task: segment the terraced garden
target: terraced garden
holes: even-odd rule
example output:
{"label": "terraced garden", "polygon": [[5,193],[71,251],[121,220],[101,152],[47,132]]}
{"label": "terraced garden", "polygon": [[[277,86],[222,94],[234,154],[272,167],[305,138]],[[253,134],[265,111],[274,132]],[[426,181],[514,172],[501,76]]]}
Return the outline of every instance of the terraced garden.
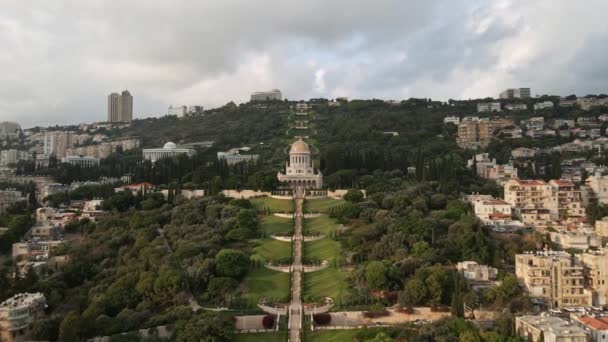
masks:
{"label": "terraced garden", "polygon": [[322,198],[320,199],[311,199],[305,201],[304,210],[305,213],[328,213],[330,208],[337,205],[344,203],[344,201],[331,198]]}
{"label": "terraced garden", "polygon": [[255,307],[261,298],[273,299],[280,302],[288,302],[290,289],[290,277],[289,273],[273,271],[262,266],[257,268],[250,270],[243,283],[245,292],[243,296],[248,302],[250,307]]}
{"label": "terraced garden", "polygon": [[268,197],[260,197],[251,199],[251,203],[253,204],[253,207],[259,210],[269,209],[273,213],[293,213],[293,201],[286,199],[279,199]]}
{"label": "terraced garden", "polygon": [[275,235],[293,235],[293,220],[290,218],[286,218],[270,215],[263,218],[260,224],[261,229],[266,236]]}

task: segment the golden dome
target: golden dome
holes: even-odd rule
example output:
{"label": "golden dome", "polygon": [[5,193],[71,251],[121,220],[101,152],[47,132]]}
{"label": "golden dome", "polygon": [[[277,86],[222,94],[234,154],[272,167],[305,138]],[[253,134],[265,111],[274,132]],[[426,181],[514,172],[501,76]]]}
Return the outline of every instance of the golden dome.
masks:
{"label": "golden dome", "polygon": [[308,144],[301,139],[299,139],[291,145],[290,153],[306,153],[310,154],[310,150]]}

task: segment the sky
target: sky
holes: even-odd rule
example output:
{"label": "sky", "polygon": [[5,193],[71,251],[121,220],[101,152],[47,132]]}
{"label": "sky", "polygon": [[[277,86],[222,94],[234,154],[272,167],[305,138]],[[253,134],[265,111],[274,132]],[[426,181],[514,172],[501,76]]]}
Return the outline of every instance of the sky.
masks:
{"label": "sky", "polygon": [[107,94],[127,89],[134,95],[134,118],[165,115],[169,105],[202,105],[207,108],[220,106],[230,101],[246,102],[251,92],[279,88],[286,99],[331,98],[342,96],[353,98],[406,99],[412,97],[424,97],[439,100],[496,97],[502,89],[514,87],[532,87],[532,94],[581,95],[608,92],[608,22],[605,18],[608,8],[607,0],[587,0],[583,3],[569,0],[322,0],[220,0],[132,0],[0,0],[0,120],[18,121],[24,127],[98,122],[107,119]]}

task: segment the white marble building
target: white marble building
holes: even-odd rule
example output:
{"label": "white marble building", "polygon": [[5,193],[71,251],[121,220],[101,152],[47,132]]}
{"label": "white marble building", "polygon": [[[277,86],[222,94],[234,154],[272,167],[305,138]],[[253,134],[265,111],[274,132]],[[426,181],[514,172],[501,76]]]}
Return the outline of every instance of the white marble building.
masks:
{"label": "white marble building", "polygon": [[289,161],[286,164],[285,173],[278,172],[277,176],[279,181],[287,183],[293,187],[303,187],[309,189],[317,189],[322,188],[323,184],[321,171],[317,170],[315,171],[312,163],[311,154],[308,144],[301,139],[299,139],[291,145]]}

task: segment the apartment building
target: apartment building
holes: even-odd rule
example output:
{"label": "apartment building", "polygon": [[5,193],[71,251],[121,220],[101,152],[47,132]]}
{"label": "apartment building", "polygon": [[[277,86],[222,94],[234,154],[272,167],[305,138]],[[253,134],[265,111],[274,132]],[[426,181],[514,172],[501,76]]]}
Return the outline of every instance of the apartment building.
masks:
{"label": "apartment building", "polygon": [[512,111],[519,111],[526,110],[528,109],[526,104],[522,103],[511,103],[505,105],[505,109]]}
{"label": "apartment building", "polygon": [[271,89],[273,90],[267,91],[255,92],[251,94],[251,101],[278,101],[282,100],[282,94],[280,90],[276,89]]}
{"label": "apartment building", "polygon": [[554,106],[553,102],[549,101],[545,101],[543,102],[539,102],[534,104],[533,108],[535,109],[533,110],[539,110],[553,108]]}
{"label": "apartment building", "polygon": [[458,134],[457,143],[464,148],[472,148],[485,147],[489,143],[493,136],[495,131],[499,129],[514,125],[513,119],[507,118],[491,118],[465,117],[460,122],[458,126]]}
{"label": "apartment building", "polygon": [[521,121],[521,125],[523,125],[528,130],[541,130],[544,128],[545,120],[544,122],[544,117],[531,117],[530,119],[524,120]]}
{"label": "apartment building", "polygon": [[110,154],[119,150],[126,151],[139,147],[140,143],[139,139],[135,137],[126,137],[123,138],[91,145],[85,146],[68,148],[66,151],[66,155],[71,156],[84,156],[102,159],[107,158]]}
{"label": "apartment building", "polygon": [[19,342],[31,340],[31,328],[36,319],[44,314],[43,310],[46,308],[46,301],[43,293],[20,293],[0,303],[0,341],[7,342]]}
{"label": "apartment building", "polygon": [[16,164],[20,161],[25,160],[32,160],[32,155],[30,152],[13,149],[5,150],[0,151],[0,166],[7,166],[12,164]]}
{"label": "apartment building", "polygon": [[513,149],[511,152],[511,157],[517,159],[529,158],[533,158],[536,154],[536,150],[531,148],[520,147],[520,148]]}
{"label": "apartment building", "polygon": [[508,88],[499,94],[499,98],[502,99],[527,98],[531,98],[531,89],[529,88]]}
{"label": "apartment building", "polygon": [[542,252],[530,252],[523,254],[516,254],[515,259],[516,277],[520,283],[532,297],[546,300],[550,307],[555,307],[588,306],[592,304],[592,298],[591,291],[585,289],[584,267],[576,264],[572,256],[568,253],[560,251],[544,251]]}
{"label": "apartment building", "polygon": [[544,223],[550,219],[550,212],[545,206],[547,195],[550,191],[549,185],[543,181],[539,180],[529,180],[511,179],[504,184],[504,200],[508,203],[515,209],[516,213],[524,223],[533,224]]}
{"label": "apartment building", "polygon": [[524,316],[516,317],[515,324],[515,329],[518,336],[528,341],[537,342],[543,342],[547,341],[555,342],[559,341],[568,342],[587,342],[587,335],[584,329],[573,325],[561,318],[550,316],[530,316]]}
{"label": "apartment building", "polygon": [[592,304],[599,306],[608,304],[608,248],[599,248],[601,249],[587,251],[576,256],[580,263],[584,266],[586,282],[587,286],[590,288],[592,296]]}
{"label": "apartment building", "polygon": [[576,218],[583,219],[585,216],[585,209],[583,204],[582,193],[572,182],[561,179],[559,180],[550,180],[548,186],[549,184],[551,192],[545,206],[549,209],[554,220],[570,218]]}
{"label": "apartment building", "polygon": [[601,218],[601,220],[597,220],[595,223],[595,230],[594,230],[597,235],[601,237],[608,237],[608,216]]}
{"label": "apartment building", "polygon": [[500,102],[490,102],[486,103],[478,103],[477,106],[477,111],[478,113],[487,112],[500,112],[501,110],[501,106]]}
{"label": "apartment building", "polygon": [[67,149],[73,147],[74,143],[72,137],[73,133],[68,131],[52,131],[44,133],[44,143],[43,152],[46,157],[53,155],[59,158],[66,156]]}
{"label": "apartment building", "polygon": [[580,231],[557,231],[553,232],[550,232],[549,235],[551,241],[556,244],[562,249],[571,249],[586,250],[590,248],[598,248],[601,244],[600,237],[592,232]]}
{"label": "apartment building", "polygon": [[587,177],[585,184],[588,190],[589,199],[594,199],[603,204],[608,204],[608,176],[597,173],[597,174]]}

